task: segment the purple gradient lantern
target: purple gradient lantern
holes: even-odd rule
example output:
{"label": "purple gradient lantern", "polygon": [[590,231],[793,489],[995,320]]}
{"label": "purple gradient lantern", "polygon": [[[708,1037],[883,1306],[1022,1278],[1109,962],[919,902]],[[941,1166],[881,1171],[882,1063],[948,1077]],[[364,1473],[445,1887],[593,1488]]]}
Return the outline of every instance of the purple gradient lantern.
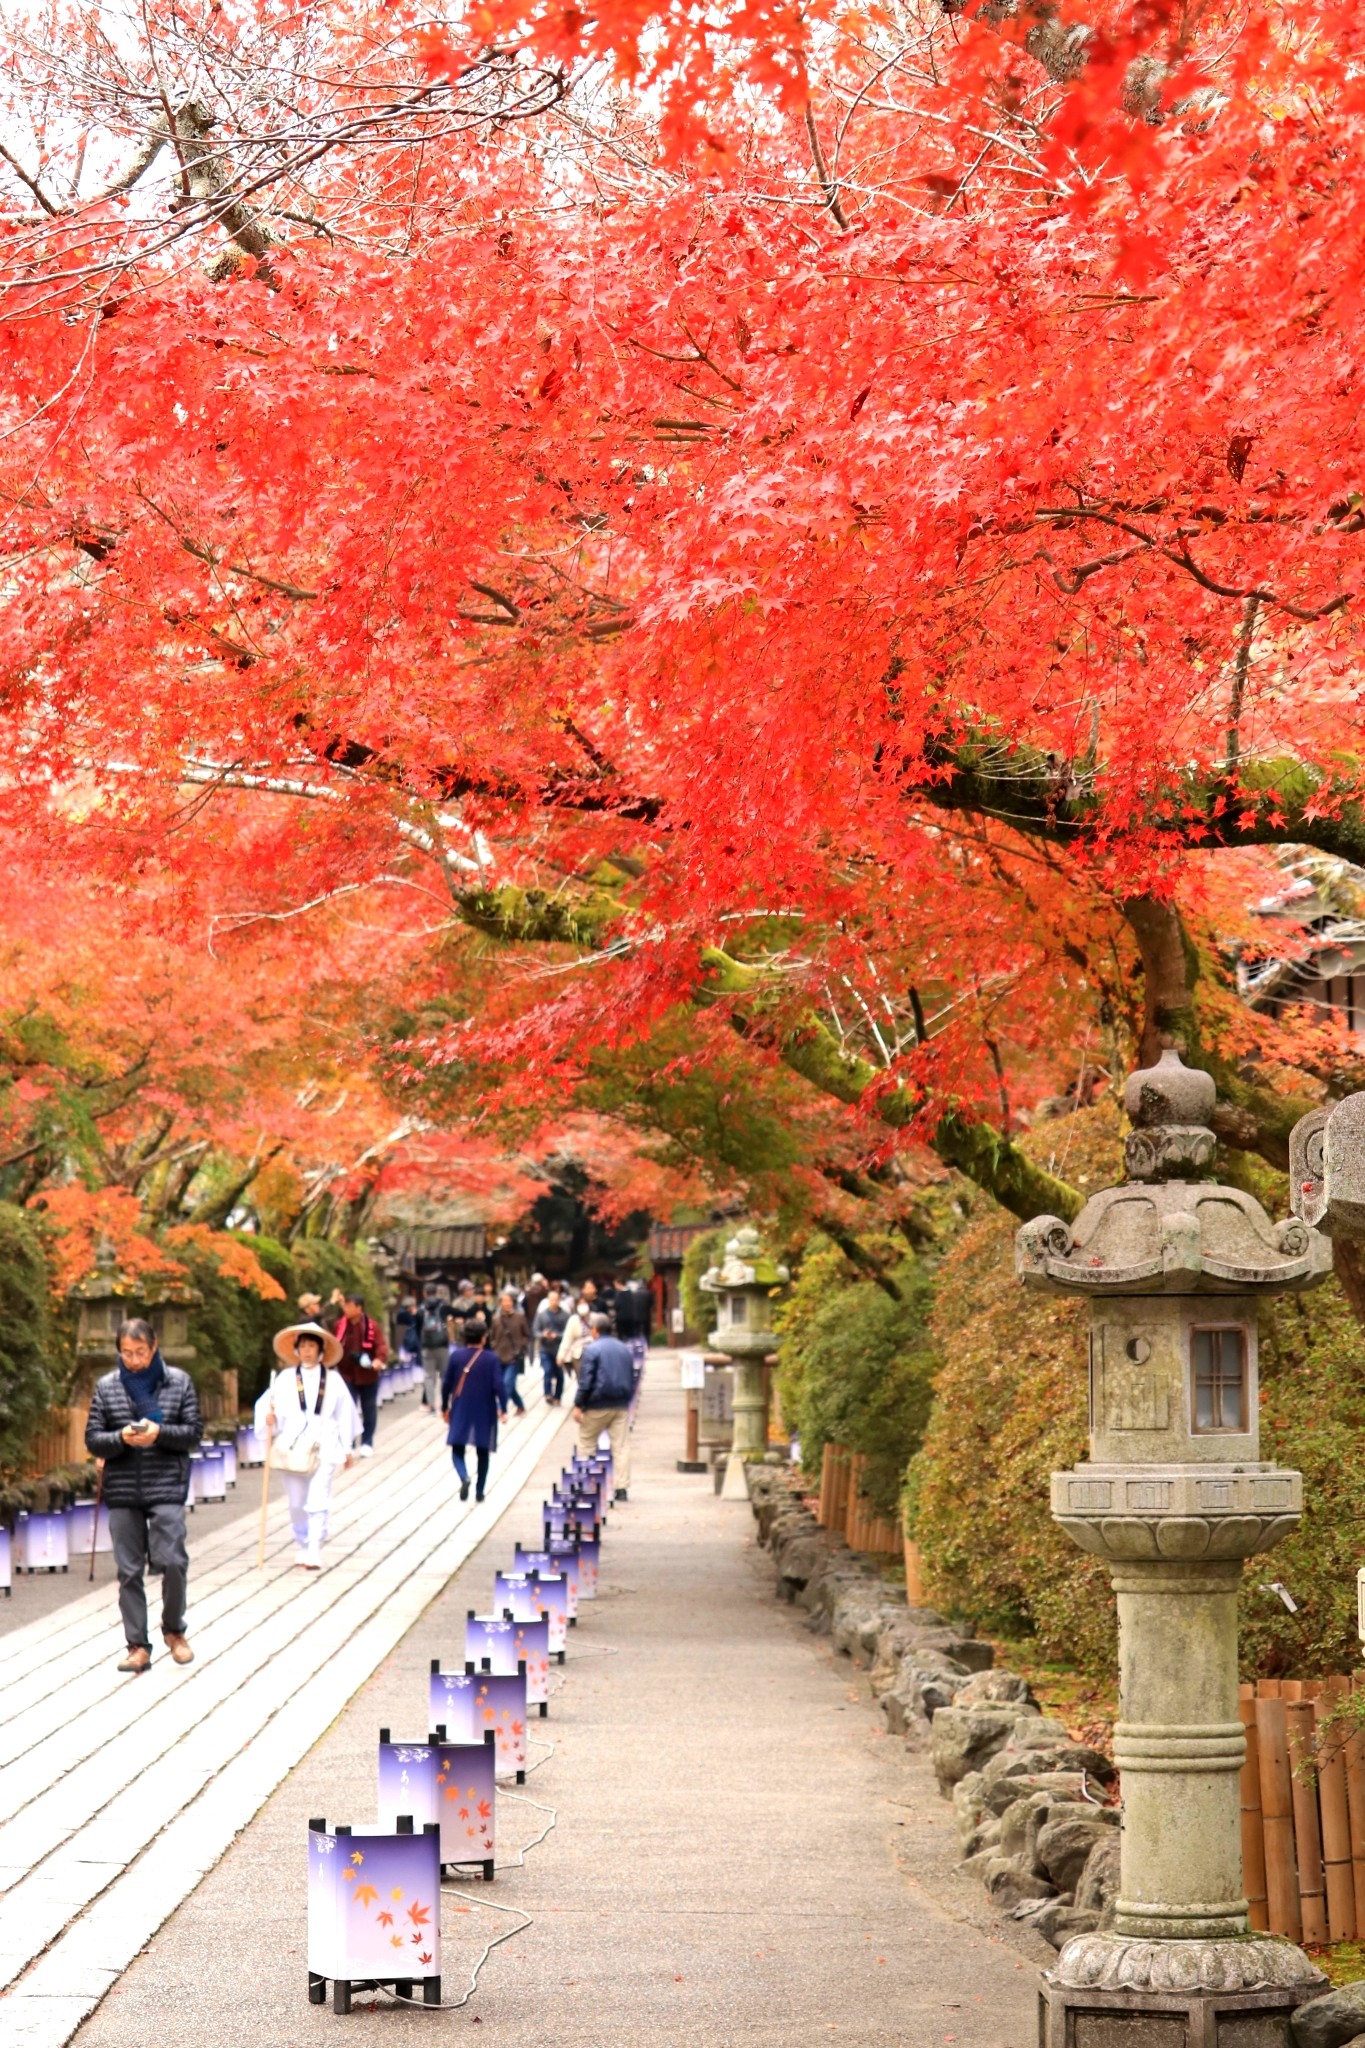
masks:
{"label": "purple gradient lantern", "polygon": [[576,1545],[566,1541],[538,1550],[530,1550],[518,1545],[514,1548],[514,1563],[517,1573],[538,1572],[563,1575],[566,1586],[568,1626],[576,1625],[579,1596],[579,1570]]}
{"label": "purple gradient lantern", "polygon": [[228,1487],[235,1488],[237,1480],[237,1448],[234,1440],[226,1439],[221,1442],[219,1446],[224,1458],[224,1471],[225,1481]]}
{"label": "purple gradient lantern", "polygon": [[393,1829],[382,1825],[328,1828],[324,1819],[309,1821],[307,1956],[310,2003],[323,2004],[328,1980],[332,1982],[334,2011],[349,2013],[353,1990],[392,1986],[399,1995],[411,1997],[420,1982],[424,2005],[440,2005],[440,1829],[434,1821],[418,1833],[410,1817],[401,1815]]}
{"label": "purple gradient lantern", "polygon": [[66,1516],[62,1513],[48,1512],[20,1514],[15,1525],[14,1558],[15,1568],[28,1573],[43,1571],[66,1572],[69,1568],[69,1542]]}
{"label": "purple gradient lantern", "polygon": [[101,1501],[97,1512],[93,1499],[75,1503],[67,1512],[69,1550],[72,1555],[88,1558],[91,1552],[93,1531],[93,1548],[96,1553],[112,1552],[112,1541],[107,1506]]}
{"label": "purple gradient lantern", "polygon": [[430,1680],[430,1710],[432,1723],[442,1737],[463,1745],[482,1741],[490,1731],[494,1736],[497,1767],[505,1774],[514,1773],[518,1783],[526,1782],[528,1702],[525,1666],[510,1676],[496,1676],[488,1671],[479,1672],[469,1663],[461,1674],[442,1672],[438,1660],[432,1660]]}
{"label": "purple gradient lantern", "polygon": [[567,1639],[567,1590],[562,1575],[512,1574],[497,1573],[495,1577],[495,1606],[503,1611],[510,1609],[516,1623],[534,1622],[543,1618],[548,1622],[546,1653],[564,1662]]}
{"label": "purple gradient lantern", "polygon": [[5,1525],[0,1525],[0,1589],[7,1598],[12,1595],[12,1547],[10,1530]]}
{"label": "purple gradient lantern", "polygon": [[264,1465],[266,1445],[264,1436],[251,1425],[240,1427],[236,1433],[237,1462],[240,1468],[247,1469]]}
{"label": "purple gradient lantern", "polygon": [[379,1735],[377,1812],[381,1826],[395,1831],[400,1814],[408,1816],[417,1829],[439,1822],[439,1802],[436,1788],[437,1766],[435,1747],[433,1742],[393,1743],[389,1729],[382,1728]]}
{"label": "purple gradient lantern", "polygon": [[227,1483],[225,1461],[221,1447],[213,1443],[204,1447],[200,1461],[199,1474],[199,1499],[205,1503],[218,1503],[226,1500]]}
{"label": "purple gradient lantern", "polygon": [[525,1663],[528,1704],[538,1706],[542,1719],[548,1712],[549,1686],[549,1625],[548,1618],[521,1620],[503,1615],[496,1617],[481,1617],[469,1612],[466,1625],[466,1657],[482,1664],[486,1659],[493,1676],[509,1676]]}
{"label": "purple gradient lantern", "polygon": [[488,1728],[482,1742],[466,1743],[438,1739],[436,1747],[441,1856],[443,1866],[480,1864],[484,1880],[491,1882],[495,1877],[497,1740],[494,1729]]}

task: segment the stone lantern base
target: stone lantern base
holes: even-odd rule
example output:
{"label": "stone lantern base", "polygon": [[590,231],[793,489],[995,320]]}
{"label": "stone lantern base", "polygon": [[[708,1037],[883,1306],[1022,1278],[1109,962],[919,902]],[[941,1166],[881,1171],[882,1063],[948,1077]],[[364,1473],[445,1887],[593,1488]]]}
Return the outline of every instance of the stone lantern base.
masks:
{"label": "stone lantern base", "polygon": [[1328,1981],[1295,1945],[1279,1937],[1264,1935],[1162,1941],[1093,1934],[1074,1937],[1063,1949],[1053,1970],[1042,1973],[1039,2010],[1038,2048],[1293,2048],[1292,2013],[1328,1988]]}

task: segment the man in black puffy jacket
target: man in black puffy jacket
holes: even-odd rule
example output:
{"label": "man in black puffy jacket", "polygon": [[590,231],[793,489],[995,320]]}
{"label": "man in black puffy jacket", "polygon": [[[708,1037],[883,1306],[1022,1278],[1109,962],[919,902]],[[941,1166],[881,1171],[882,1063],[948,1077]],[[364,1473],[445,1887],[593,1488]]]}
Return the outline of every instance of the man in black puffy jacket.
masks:
{"label": "man in black puffy jacket", "polygon": [[573,1416],[579,1425],[578,1455],[585,1458],[595,1452],[601,1431],[608,1431],[611,1446],[616,1501],[626,1501],[630,1467],[629,1410],[634,1388],[634,1362],[627,1344],[610,1334],[610,1317],[600,1312],[590,1316],[593,1338],[584,1350],[578,1365],[578,1384]]}
{"label": "man in black puffy jacket", "polygon": [[85,1437],[87,1451],[104,1462],[102,1493],[107,1507],[120,1588],[119,1603],[128,1650],[117,1669],[140,1675],[151,1663],[144,1575],[147,1568],[162,1575],[162,1633],[175,1663],[188,1664],[194,1656],[185,1635],[188,1564],[185,1518],[191,1453],[203,1433],[194,1384],[184,1370],[163,1363],[152,1327],[140,1318],[123,1322],[118,1333],[119,1366],[95,1383]]}

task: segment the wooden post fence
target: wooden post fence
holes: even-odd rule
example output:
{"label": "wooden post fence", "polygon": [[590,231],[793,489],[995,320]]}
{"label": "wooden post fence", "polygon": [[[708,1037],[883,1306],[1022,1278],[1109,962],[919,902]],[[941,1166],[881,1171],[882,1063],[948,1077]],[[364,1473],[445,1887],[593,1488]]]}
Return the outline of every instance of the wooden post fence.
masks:
{"label": "wooden post fence", "polygon": [[820,1490],[816,1513],[818,1523],[843,1537],[852,1549],[864,1552],[899,1556],[902,1552],[903,1538],[899,1521],[874,1513],[860,1491],[866,1464],[865,1457],[833,1444],[824,1445]]}
{"label": "wooden post fence", "polygon": [[1246,1732],[1247,1754],[1240,1778],[1244,1884],[1251,1927],[1314,1945],[1365,1938],[1365,1721],[1356,1720],[1365,1674],[1316,1680],[1264,1680],[1239,1687],[1239,1714]]}

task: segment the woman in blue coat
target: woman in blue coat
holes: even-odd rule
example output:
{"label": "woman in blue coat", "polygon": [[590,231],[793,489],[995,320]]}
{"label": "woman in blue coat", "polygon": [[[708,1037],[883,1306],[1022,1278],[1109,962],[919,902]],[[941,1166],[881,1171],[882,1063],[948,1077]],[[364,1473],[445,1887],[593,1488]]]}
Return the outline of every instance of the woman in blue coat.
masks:
{"label": "woman in blue coat", "polygon": [[495,1352],[485,1347],[486,1325],[479,1319],[464,1324],[464,1343],[451,1346],[442,1386],[442,1413],[448,1424],[448,1436],[454,1466],[460,1482],[460,1500],[469,1498],[469,1477],[465,1459],[466,1446],[472,1442],[476,1452],[476,1501],[484,1499],[491,1452],[497,1447],[498,1416],[505,1411],[501,1364]]}

